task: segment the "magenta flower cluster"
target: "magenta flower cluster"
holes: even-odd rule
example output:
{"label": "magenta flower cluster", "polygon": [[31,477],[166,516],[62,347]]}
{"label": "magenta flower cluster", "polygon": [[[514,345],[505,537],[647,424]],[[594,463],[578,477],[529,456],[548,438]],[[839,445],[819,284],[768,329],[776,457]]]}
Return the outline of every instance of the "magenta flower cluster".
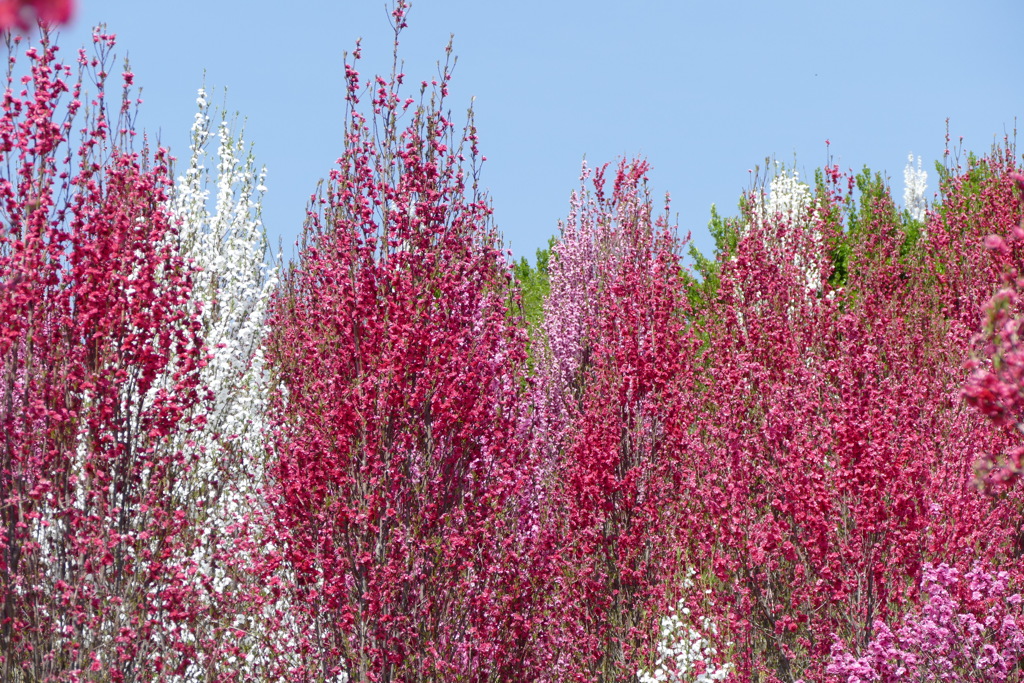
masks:
{"label": "magenta flower cluster", "polygon": [[922,605],[903,617],[901,627],[894,632],[881,619],[875,623],[875,635],[858,657],[848,652],[843,642],[833,646],[833,660],[827,671],[851,683],[903,681],[973,681],[982,679],[995,682],[1019,679],[1024,648],[1024,622],[1022,618],[1022,598],[1019,592],[1010,592],[1008,571],[989,572],[978,566],[962,574],[955,568],[942,563],[936,567],[925,565],[922,577]]}

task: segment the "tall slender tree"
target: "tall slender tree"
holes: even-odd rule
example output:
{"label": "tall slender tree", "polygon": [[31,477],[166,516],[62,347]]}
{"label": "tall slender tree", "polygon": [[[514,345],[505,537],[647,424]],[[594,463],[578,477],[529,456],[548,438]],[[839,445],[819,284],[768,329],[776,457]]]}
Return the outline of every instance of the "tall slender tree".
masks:
{"label": "tall slender tree", "polygon": [[451,64],[443,65],[438,81],[421,83],[419,99],[404,96],[397,54],[398,38],[406,23],[407,3],[397,2],[393,11],[396,56],[394,71],[363,86],[357,71],[359,48],[346,66],[348,112],[343,151],[323,193],[317,193],[309,210],[298,261],[282,275],[282,288],[273,301],[268,359],[281,386],[271,401],[273,499],[280,534],[275,539],[298,582],[297,608],[308,627],[307,675],[323,680],[343,674],[353,681],[494,680],[507,656],[495,625],[503,610],[503,586],[517,570],[501,548],[517,521],[505,513],[519,480],[518,397],[525,368],[525,326],[511,311],[511,273],[491,224],[491,210],[476,184],[480,159],[472,119],[460,134],[445,111]]}
{"label": "tall slender tree", "polygon": [[[21,88],[15,86],[14,55],[10,62],[0,127],[0,154],[5,170],[0,181],[0,316],[5,320],[0,337],[0,431],[3,435],[0,457],[0,678],[11,681],[74,680],[146,681],[186,666],[193,648],[178,632],[190,617],[187,577],[166,570],[168,561],[187,534],[188,521],[174,494],[175,482],[190,467],[176,436],[202,422],[197,374],[204,357],[198,314],[189,304],[192,272],[173,246],[175,227],[166,207],[169,188],[165,150],[134,149],[132,72],[124,70],[121,103],[111,108],[106,90],[114,38],[97,31],[94,57],[80,52],[77,77],[57,59],[57,49],[44,27],[40,46],[26,49],[28,68]],[[84,74],[96,84],[95,94],[83,92]]]}
{"label": "tall slender tree", "polygon": [[681,245],[666,215],[655,215],[654,203],[646,187],[648,166],[644,161],[621,162],[608,187],[605,166],[592,173],[584,166],[583,187],[573,196],[572,209],[549,265],[551,284],[543,324],[548,346],[538,361],[536,490],[537,516],[544,521],[540,550],[559,548],[556,556],[541,564],[557,588],[550,595],[557,617],[549,625],[548,645],[556,652],[543,680],[618,680],[634,674],[650,658],[654,635],[670,593],[676,558],[672,516],[684,487],[680,479],[690,418],[687,399],[692,388],[695,345],[688,329],[686,298],[680,256]]}
{"label": "tall slender tree", "polygon": [[266,239],[260,220],[265,170],[257,167],[251,149],[223,112],[215,125],[206,91],[200,89],[191,137],[191,154],[183,173],[178,178],[167,208],[178,230],[168,237],[195,269],[190,304],[201,322],[207,353],[198,375],[201,387],[210,394],[211,403],[194,406],[205,414],[200,427],[178,433],[179,446],[190,460],[190,468],[175,481],[173,493],[188,516],[190,535],[178,548],[174,568],[188,576],[196,601],[196,616],[188,635],[197,651],[184,680],[215,680],[220,677],[273,679],[286,669],[292,643],[287,637],[288,609],[260,576],[267,513],[260,496],[265,471],[267,430],[266,413],[271,381],[263,356],[268,302],[277,281],[277,268],[268,264]]}

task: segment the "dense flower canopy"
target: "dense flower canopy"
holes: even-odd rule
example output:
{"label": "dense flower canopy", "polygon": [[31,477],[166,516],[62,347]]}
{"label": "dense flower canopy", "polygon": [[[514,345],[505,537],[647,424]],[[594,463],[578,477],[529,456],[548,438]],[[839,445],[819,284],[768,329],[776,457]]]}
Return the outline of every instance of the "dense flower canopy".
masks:
{"label": "dense flower canopy", "polygon": [[[711,215],[716,253],[689,252],[664,204],[647,190],[652,167],[641,157],[584,166],[559,233],[535,263],[510,264],[481,181],[483,157],[472,114],[458,126],[447,109],[453,56],[410,94],[398,51],[409,3],[393,4],[394,71],[369,79],[359,74],[360,49],[345,59],[346,115],[337,164],[310,198],[298,254],[272,261],[261,221],[265,175],[236,120],[212,110],[206,89],[199,90],[189,152],[172,179],[171,156],[135,131],[134,73],[113,69],[114,37],[97,30],[92,50],[65,66],[45,28],[36,47],[14,37],[0,123],[0,674],[3,681],[224,682],[778,681],[1019,680],[1024,641],[1024,464],[1024,354],[1020,351],[1024,271],[1024,178],[1013,142],[937,168],[939,194],[926,201],[927,173],[908,163],[902,207],[882,174],[844,172],[830,162],[810,179],[778,165],[740,201],[736,216]],[[70,2],[0,2],[0,29],[67,21]]]}

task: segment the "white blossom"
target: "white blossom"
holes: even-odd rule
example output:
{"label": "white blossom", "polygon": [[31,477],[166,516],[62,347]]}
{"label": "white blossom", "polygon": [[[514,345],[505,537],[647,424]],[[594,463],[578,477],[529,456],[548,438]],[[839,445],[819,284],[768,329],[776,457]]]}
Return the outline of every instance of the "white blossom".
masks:
{"label": "white blossom", "polygon": [[[270,380],[262,349],[268,303],[277,281],[277,269],[268,264],[266,239],[261,222],[261,198],[265,188],[265,169],[259,169],[241,134],[235,137],[229,122],[222,114],[216,128],[212,127],[206,92],[200,89],[192,131],[191,156],[187,167],[177,180],[168,206],[178,228],[177,239],[180,253],[197,268],[193,275],[193,303],[200,316],[208,360],[199,373],[199,385],[209,391],[210,403],[205,408],[206,422],[200,428],[181,435],[183,449],[192,456],[193,467],[175,482],[175,497],[191,517],[195,538],[178,562],[192,568],[196,589],[212,604],[229,597],[248,559],[232,549],[236,534],[231,525],[249,517],[258,503],[264,470],[264,447]],[[284,635],[264,633],[268,621],[226,611],[221,617],[240,634],[241,647],[250,654],[231,665],[233,673],[251,672],[262,663],[260,642]],[[200,646],[195,664],[187,671],[183,681],[205,681],[210,663]],[[267,618],[280,606],[269,601],[265,608]],[[238,566],[225,566],[224,556],[233,558]],[[217,144],[215,159],[209,149],[213,143]],[[219,552],[224,555],[217,561],[213,557]]]}
{"label": "white blossom", "polygon": [[790,174],[780,168],[781,172],[774,176],[769,184],[769,191],[766,197],[762,196],[753,208],[754,214],[761,221],[772,219],[783,221],[787,224],[794,225],[800,224],[805,221],[813,199],[813,195],[808,185],[799,180],[799,174],[796,170]]}
{"label": "white blossom", "polygon": [[[685,606],[685,600],[680,600],[676,608],[661,620],[660,638],[657,647],[657,658],[651,670],[638,670],[637,675],[639,683],[708,683],[725,679],[734,667],[730,662],[714,667],[713,662],[718,650],[712,639],[719,634],[716,626],[708,617],[701,617],[696,625],[691,624],[691,610]],[[693,568],[684,582],[684,588],[693,588]]]}
{"label": "white blossom", "polygon": [[904,206],[915,221],[924,222],[927,208],[926,192],[927,184],[927,172],[923,170],[921,158],[917,157],[917,171],[913,169],[914,156],[911,152],[908,156],[908,162],[904,170]]}
{"label": "white blossom", "polygon": [[823,239],[821,232],[815,228],[815,211],[813,205],[813,194],[809,186],[800,180],[798,172],[787,173],[783,167],[770,181],[767,197],[763,193],[752,206],[752,218],[761,228],[778,235],[779,245],[784,252],[790,255],[794,264],[803,275],[805,291],[809,294],[819,292],[822,287],[821,273],[816,257]]}

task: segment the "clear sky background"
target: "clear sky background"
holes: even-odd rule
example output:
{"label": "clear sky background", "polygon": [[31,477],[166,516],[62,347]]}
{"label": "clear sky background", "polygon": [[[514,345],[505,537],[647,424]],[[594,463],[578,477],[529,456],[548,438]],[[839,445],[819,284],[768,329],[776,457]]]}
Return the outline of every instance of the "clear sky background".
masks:
{"label": "clear sky background", "polygon": [[[711,250],[707,224],[713,202],[724,214],[733,214],[739,196],[750,184],[748,170],[772,155],[808,176],[826,161],[826,138],[835,161],[845,169],[867,166],[887,173],[899,202],[908,152],[923,156],[931,195],[936,189],[935,161],[942,159],[947,116],[954,142],[962,135],[964,148],[982,152],[1024,123],[1024,53],[1020,50],[1024,3],[1019,0],[860,0],[856,2],[799,1],[575,0],[414,0],[400,50],[409,84],[433,77],[451,33],[459,59],[449,102],[457,115],[473,97],[482,153],[488,157],[481,180],[491,193],[497,225],[516,256],[531,255],[558,231],[585,155],[591,165],[641,154],[652,164],[651,185],[656,196],[670,191],[682,233],[691,231],[699,249]],[[129,57],[144,100],[138,123],[185,159],[197,91],[204,79],[214,104],[223,102],[246,119],[246,138],[255,143],[256,160],[269,168],[263,218],[273,244],[282,239],[287,258],[301,229],[306,200],[340,155],[343,114],[342,54],[363,37],[362,75],[389,71],[392,37],[383,0],[290,1],[270,0],[79,0],[75,20],[58,38],[67,58],[90,38],[90,26],[103,21],[118,38],[117,54]]]}

